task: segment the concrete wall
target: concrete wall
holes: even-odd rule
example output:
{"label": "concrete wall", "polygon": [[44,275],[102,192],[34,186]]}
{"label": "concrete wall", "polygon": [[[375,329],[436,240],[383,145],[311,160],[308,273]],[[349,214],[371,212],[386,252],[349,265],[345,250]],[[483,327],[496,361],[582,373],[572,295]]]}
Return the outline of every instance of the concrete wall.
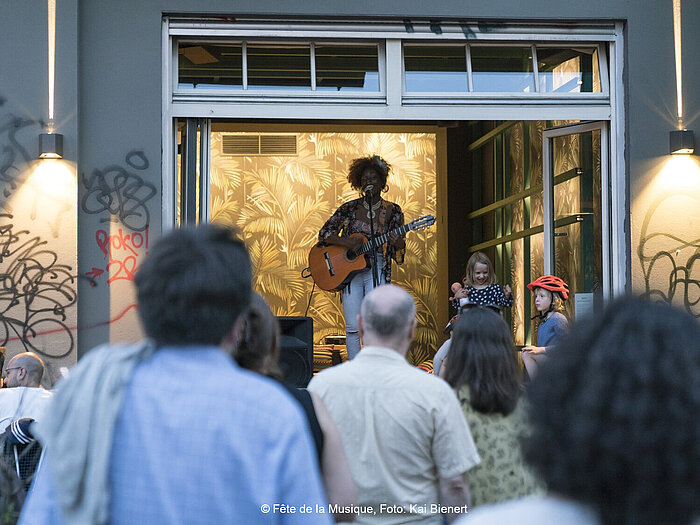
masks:
{"label": "concrete wall", "polygon": [[78,286],[77,241],[78,222],[76,176],[78,134],[77,111],[77,0],[61,0],[57,14],[56,67],[55,112],[57,131],[65,135],[63,160],[38,160],[39,136],[48,118],[48,80],[47,5],[43,0],[14,0],[0,3],[0,272],[2,283],[0,294],[0,345],[7,346],[7,357],[23,351],[35,351],[47,362],[44,384],[51,385],[59,375],[59,367],[75,363],[77,347],[77,290]]}
{"label": "concrete wall", "polygon": [[[668,153],[669,130],[676,129],[675,73],[671,35],[672,23],[668,14],[670,7],[656,21],[668,35],[660,43],[641,38],[637,39],[636,44],[643,52],[643,56],[636,56],[636,49],[630,43],[630,86],[629,147],[630,169],[632,286],[634,290],[685,308],[700,318],[700,159],[697,155],[672,157]],[[696,57],[700,37],[697,29],[700,22],[700,6],[695,2],[684,1],[682,6],[683,70],[683,89],[684,125],[700,136],[700,63]],[[632,76],[632,64],[636,67]]]}
{"label": "concrete wall", "polygon": [[[630,284],[634,290],[673,299],[700,315],[700,304],[692,304],[700,286],[697,264],[687,272],[686,280],[668,288],[683,267],[691,267],[699,236],[700,169],[693,158],[680,167],[668,157],[668,132],[675,127],[675,92],[671,0],[591,0],[584,2],[494,0],[422,2],[418,0],[345,2],[337,0],[301,4],[274,0],[201,0],[197,3],[181,0],[124,0],[117,2],[86,0],[59,0],[63,21],[58,31],[62,64],[57,67],[57,114],[66,142],[66,165],[78,190],[61,209],[60,236],[56,229],[58,222],[44,217],[50,208],[40,203],[33,214],[30,206],[9,208],[8,197],[3,196],[2,212],[12,209],[14,226],[47,241],[46,247],[58,255],[57,263],[69,267],[74,280],[69,283],[79,294],[78,319],[61,321],[75,336],[69,350],[83,352],[106,340],[132,340],[141,337],[133,293],[133,272],[161,231],[161,26],[162,13],[320,15],[377,16],[536,21],[620,20],[625,22],[626,58],[625,68],[627,131],[626,154],[629,180],[631,217],[626,232],[630,257]],[[14,116],[33,122],[13,136],[6,128],[0,135],[4,167],[9,148],[16,150],[19,144],[33,153],[39,128],[35,121],[46,118],[45,7],[44,0],[10,0],[1,3],[0,62],[0,127]],[[684,93],[688,128],[699,128],[697,118],[700,113],[700,64],[692,57],[699,43],[700,5],[684,0]],[[1,170],[0,183],[12,196],[25,188],[32,155],[15,155],[19,168]],[[27,302],[3,308],[3,315],[20,319]],[[7,344],[14,352],[24,346],[16,340]],[[52,191],[41,199],[56,199],[58,194]],[[66,310],[75,317],[75,300]]]}

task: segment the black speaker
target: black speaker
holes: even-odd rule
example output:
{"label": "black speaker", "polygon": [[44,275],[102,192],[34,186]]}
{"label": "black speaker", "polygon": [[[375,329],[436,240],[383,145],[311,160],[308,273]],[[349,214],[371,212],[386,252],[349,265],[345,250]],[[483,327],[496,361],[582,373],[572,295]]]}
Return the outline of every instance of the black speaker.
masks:
{"label": "black speaker", "polygon": [[277,317],[281,333],[279,365],[287,382],[298,387],[306,387],[313,376],[313,320],[309,317]]}

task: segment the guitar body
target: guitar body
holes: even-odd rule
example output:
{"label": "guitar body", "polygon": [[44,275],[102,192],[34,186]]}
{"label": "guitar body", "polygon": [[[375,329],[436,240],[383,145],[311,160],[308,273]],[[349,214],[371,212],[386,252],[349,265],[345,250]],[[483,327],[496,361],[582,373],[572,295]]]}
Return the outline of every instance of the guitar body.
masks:
{"label": "guitar body", "polygon": [[369,267],[365,254],[382,245],[388,240],[391,233],[403,235],[409,231],[414,231],[429,227],[435,223],[435,218],[431,215],[426,215],[416,219],[405,225],[400,226],[386,233],[376,236],[371,243],[360,233],[353,233],[349,238],[358,238],[362,240],[362,244],[351,255],[349,249],[341,245],[315,246],[310,250],[308,258],[308,269],[316,284],[320,288],[327,291],[335,291],[342,290],[357,272]]}
{"label": "guitar body", "polygon": [[[342,290],[357,272],[367,268],[368,264],[364,255],[350,256],[348,248],[340,245],[332,245],[322,246],[316,245],[309,251],[308,264],[312,276],[318,287],[327,291],[337,291]],[[353,238],[361,238],[364,243],[368,242],[362,233],[356,233],[349,236]]]}

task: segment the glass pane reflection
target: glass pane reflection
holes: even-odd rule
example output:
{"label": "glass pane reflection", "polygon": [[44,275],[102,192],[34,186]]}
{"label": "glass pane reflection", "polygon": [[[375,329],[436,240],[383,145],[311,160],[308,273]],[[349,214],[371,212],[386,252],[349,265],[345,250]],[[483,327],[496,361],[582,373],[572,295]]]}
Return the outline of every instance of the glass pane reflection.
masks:
{"label": "glass pane reflection", "polygon": [[407,92],[468,92],[466,61],[466,51],[464,46],[407,46],[404,49],[405,87]]}
{"label": "glass pane reflection", "polygon": [[537,50],[539,85],[540,92],[601,92],[598,65],[597,48],[578,48],[574,49],[560,48],[541,48],[538,45]]}
{"label": "glass pane reflection", "polygon": [[178,89],[242,89],[242,44],[198,44],[182,42],[178,46]]}
{"label": "glass pane reflection", "polygon": [[346,46],[316,45],[315,50],[316,74],[316,89],[322,91],[379,91],[378,58],[378,49],[376,45],[366,46]]}
{"label": "glass pane reflection", "polygon": [[532,66],[532,56],[530,48],[522,47],[498,47],[470,46],[472,68],[473,88],[475,92],[535,92],[534,76]]}
{"label": "glass pane reflection", "polygon": [[[557,272],[568,284],[571,291],[579,298],[590,296],[595,310],[602,305],[603,282],[601,176],[601,136],[600,129],[557,137],[552,140],[552,170],[555,177],[553,212],[555,222],[554,245],[555,265]],[[578,301],[567,301],[567,313],[570,318],[583,313],[573,311]]]}
{"label": "glass pane reflection", "polygon": [[311,90],[310,48],[308,45],[294,45],[276,44],[272,45],[248,44],[247,50],[248,84],[249,89]]}

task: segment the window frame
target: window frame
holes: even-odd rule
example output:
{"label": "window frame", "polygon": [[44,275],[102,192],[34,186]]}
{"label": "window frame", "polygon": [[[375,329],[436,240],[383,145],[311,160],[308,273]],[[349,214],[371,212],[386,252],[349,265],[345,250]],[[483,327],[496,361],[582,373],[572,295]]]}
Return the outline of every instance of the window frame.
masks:
{"label": "window frame", "polygon": [[[186,36],[185,38],[172,38],[173,55],[177,57],[179,44],[183,43],[194,44],[224,44],[241,45],[242,53],[242,84],[240,88],[228,88],[224,86],[214,89],[179,88],[179,69],[177,60],[172,64],[173,72],[172,97],[173,102],[198,102],[228,100],[233,103],[259,99],[263,101],[270,102],[280,99],[294,98],[296,100],[307,98],[316,102],[320,99],[356,99],[370,101],[383,101],[387,99],[383,87],[387,84],[383,78],[382,67],[386,63],[383,42],[376,40],[329,40],[287,39],[279,40],[255,38],[232,39],[224,38],[208,38],[194,39]],[[315,47],[325,45],[352,47],[358,45],[377,47],[377,72],[379,79],[379,89],[375,91],[365,91],[357,90],[336,92],[317,89],[315,53]],[[308,46],[310,65],[310,81],[308,89],[277,89],[271,88],[258,89],[249,87],[248,62],[247,57],[248,47],[257,45],[283,45]]]}
{"label": "window frame", "polygon": [[[392,121],[397,122],[473,120],[601,120],[609,122],[610,180],[613,185],[611,250],[620,255],[613,268],[613,294],[622,293],[629,280],[629,249],[625,225],[628,214],[625,149],[625,121],[623,69],[624,59],[624,23],[620,21],[572,22],[561,24],[554,22],[468,22],[453,20],[371,20],[313,19],[284,20],[238,17],[233,21],[171,16],[162,18],[162,103],[163,229],[174,226],[174,163],[176,147],[175,118],[226,118],[263,121],[267,119],[300,120]],[[187,93],[177,90],[177,39],[202,41],[208,39],[311,42],[337,45],[376,42],[378,46],[379,93],[274,91],[256,92],[238,90],[233,93]],[[601,89],[600,93],[460,93],[452,98],[442,93],[405,94],[402,45],[408,42],[506,45],[543,45],[547,47],[598,46]],[[539,89],[537,71],[534,67],[535,87]]]}

